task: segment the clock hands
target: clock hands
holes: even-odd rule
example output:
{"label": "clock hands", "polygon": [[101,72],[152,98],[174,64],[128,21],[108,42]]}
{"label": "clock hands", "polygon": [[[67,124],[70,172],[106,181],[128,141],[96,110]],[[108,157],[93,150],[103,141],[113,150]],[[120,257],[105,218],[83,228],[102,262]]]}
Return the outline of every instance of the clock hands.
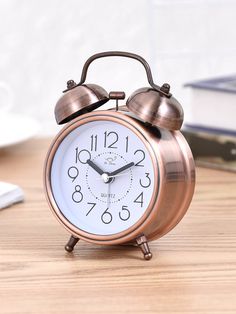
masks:
{"label": "clock hands", "polygon": [[118,169],[110,173],[108,173],[109,177],[111,177],[115,176],[121,172],[122,172],[127,169],[133,166],[134,166],[134,162],[130,162],[130,163],[125,165]]}
{"label": "clock hands", "polygon": [[115,176],[119,174],[125,170],[133,166],[134,166],[134,162],[131,162],[110,173],[106,172],[105,172],[91,160],[89,158],[87,161],[87,164],[99,174],[100,174],[102,179],[104,182],[109,184]]}
{"label": "clock hands", "polygon": [[100,174],[102,179],[105,182],[103,183],[107,183],[111,182],[112,178],[110,178],[108,173],[105,172],[98,166],[92,161],[89,158],[87,161],[87,164],[99,174]]}
{"label": "clock hands", "polygon": [[114,178],[127,175],[129,172],[130,171],[125,171],[127,172],[120,173],[116,175],[110,176],[109,174],[109,178]]}

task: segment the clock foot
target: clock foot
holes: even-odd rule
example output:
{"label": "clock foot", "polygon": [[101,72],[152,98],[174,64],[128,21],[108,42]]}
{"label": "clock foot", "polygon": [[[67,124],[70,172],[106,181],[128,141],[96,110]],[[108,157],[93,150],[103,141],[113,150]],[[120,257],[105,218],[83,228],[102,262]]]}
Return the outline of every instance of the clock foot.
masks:
{"label": "clock foot", "polygon": [[65,246],[65,250],[68,252],[72,252],[75,246],[79,240],[80,239],[73,236],[71,236],[69,240]]}
{"label": "clock foot", "polygon": [[150,250],[147,240],[146,236],[142,234],[142,235],[139,236],[136,240],[137,245],[139,246],[143,253],[145,260],[150,260],[152,257],[152,252],[151,254]]}

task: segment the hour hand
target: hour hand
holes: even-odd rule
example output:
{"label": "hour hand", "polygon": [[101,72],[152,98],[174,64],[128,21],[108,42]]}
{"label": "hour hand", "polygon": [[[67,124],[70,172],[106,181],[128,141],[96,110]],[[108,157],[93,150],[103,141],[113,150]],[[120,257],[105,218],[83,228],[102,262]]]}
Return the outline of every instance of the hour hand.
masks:
{"label": "hour hand", "polygon": [[110,173],[109,172],[109,177],[111,177],[116,175],[133,166],[134,166],[134,162],[129,162],[131,163],[127,164],[120,168]]}
{"label": "hour hand", "polygon": [[100,168],[92,161],[89,159],[88,158],[87,163],[90,167],[91,165],[91,169],[92,167],[98,174],[103,175],[104,173],[104,171]]}

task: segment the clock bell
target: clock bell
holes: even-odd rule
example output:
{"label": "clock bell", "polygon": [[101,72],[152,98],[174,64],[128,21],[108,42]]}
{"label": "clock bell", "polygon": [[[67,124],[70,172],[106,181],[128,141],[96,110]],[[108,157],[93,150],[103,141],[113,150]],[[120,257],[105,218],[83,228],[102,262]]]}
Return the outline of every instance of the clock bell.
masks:
{"label": "clock bell", "polygon": [[96,59],[115,56],[125,57],[134,59],[138,61],[144,66],[150,86],[141,88],[133,92],[126,102],[128,109],[143,121],[155,126],[171,130],[179,130],[183,122],[183,110],[180,104],[170,93],[170,85],[166,83],[161,87],[155,84],[153,81],[151,70],[147,62],[140,56],[132,53],[117,51],[97,53],[89,58],[84,65],[80,81],[77,85],[72,79],[67,82],[67,88],[64,92],[64,94],[58,101],[55,108],[55,117],[58,124],[63,124],[68,122],[80,115],[97,109],[111,99],[124,99],[124,93],[114,92],[107,93],[107,91],[101,86],[94,84],[85,84],[85,82],[89,65]]}

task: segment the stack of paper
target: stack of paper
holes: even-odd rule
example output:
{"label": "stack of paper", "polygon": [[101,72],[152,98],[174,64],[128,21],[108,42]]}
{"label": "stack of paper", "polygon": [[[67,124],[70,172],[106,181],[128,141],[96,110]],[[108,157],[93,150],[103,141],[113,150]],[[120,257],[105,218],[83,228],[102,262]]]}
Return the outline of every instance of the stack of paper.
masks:
{"label": "stack of paper", "polygon": [[13,204],[20,202],[24,200],[24,194],[20,187],[17,186],[9,183],[3,182],[0,181],[0,209],[5,208],[12,205]]}

